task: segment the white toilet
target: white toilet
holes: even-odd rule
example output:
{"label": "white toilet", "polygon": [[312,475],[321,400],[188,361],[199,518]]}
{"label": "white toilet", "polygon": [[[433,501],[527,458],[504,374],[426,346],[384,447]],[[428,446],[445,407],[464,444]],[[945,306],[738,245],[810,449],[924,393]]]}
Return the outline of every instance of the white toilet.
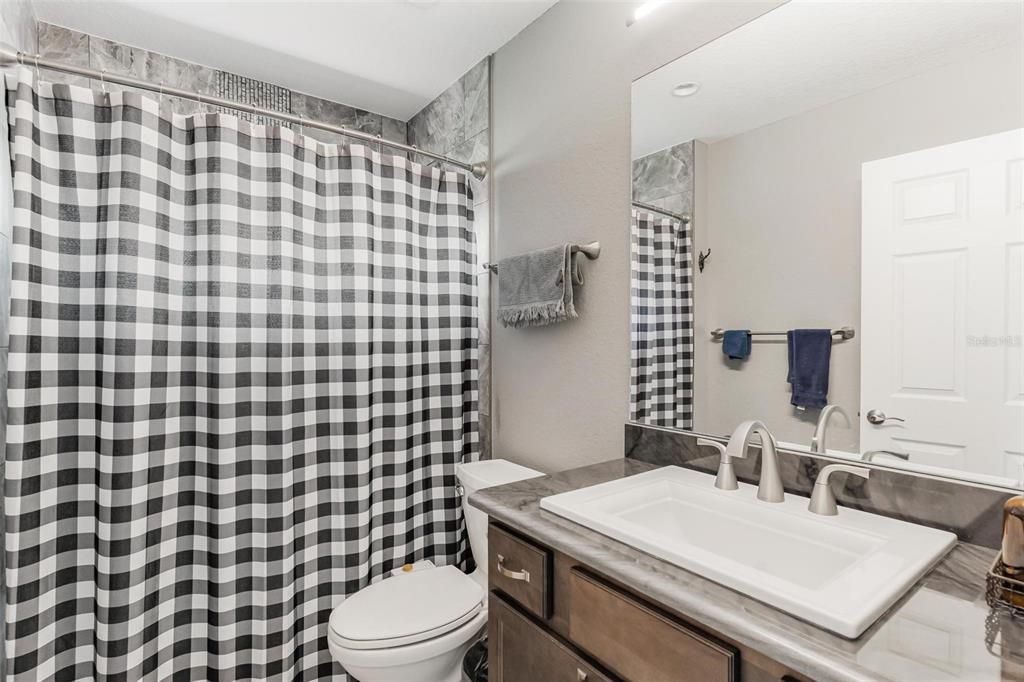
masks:
{"label": "white toilet", "polygon": [[477,570],[470,576],[451,566],[421,569],[391,577],[359,591],[337,606],[330,616],[327,637],[331,656],[350,674],[361,682],[458,682],[461,676],[460,665],[465,652],[483,633],[487,620],[487,515],[468,505],[469,494],[479,489],[535,477],[542,473],[502,460],[489,460],[458,465],[456,473],[463,490],[462,504],[472,550],[477,562]]}

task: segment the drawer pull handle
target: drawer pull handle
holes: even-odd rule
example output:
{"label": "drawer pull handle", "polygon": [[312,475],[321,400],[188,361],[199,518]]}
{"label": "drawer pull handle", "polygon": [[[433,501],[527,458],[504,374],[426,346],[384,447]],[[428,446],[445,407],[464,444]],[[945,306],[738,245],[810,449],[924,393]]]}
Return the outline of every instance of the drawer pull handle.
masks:
{"label": "drawer pull handle", "polygon": [[577,674],[576,678],[577,682],[586,682],[588,678],[588,674],[580,668],[577,668]]}
{"label": "drawer pull handle", "polygon": [[505,557],[499,553],[497,556],[497,569],[500,574],[512,580],[523,581],[529,583],[530,581],[530,575],[527,570],[513,571],[504,567]]}

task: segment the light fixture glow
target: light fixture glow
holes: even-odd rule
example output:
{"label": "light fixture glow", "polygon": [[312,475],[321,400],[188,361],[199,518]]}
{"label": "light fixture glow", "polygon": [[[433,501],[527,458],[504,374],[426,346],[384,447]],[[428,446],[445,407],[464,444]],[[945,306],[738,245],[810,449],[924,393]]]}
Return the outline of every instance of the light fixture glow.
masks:
{"label": "light fixture glow", "polygon": [[672,90],[672,95],[676,97],[688,97],[694,95],[700,88],[700,84],[696,82],[686,82],[675,86]]}
{"label": "light fixture glow", "polygon": [[663,5],[667,3],[668,0],[649,0],[640,5],[634,12],[631,20],[627,22],[627,27],[649,15]]}

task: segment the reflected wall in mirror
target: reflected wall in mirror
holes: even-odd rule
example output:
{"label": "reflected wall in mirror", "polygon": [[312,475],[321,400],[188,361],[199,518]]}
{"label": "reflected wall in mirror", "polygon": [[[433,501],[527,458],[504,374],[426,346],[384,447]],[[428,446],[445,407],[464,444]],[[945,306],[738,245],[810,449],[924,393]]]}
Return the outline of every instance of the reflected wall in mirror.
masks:
{"label": "reflected wall in mirror", "polygon": [[1024,479],[1024,4],[1017,2],[924,3],[807,2],[795,0],[636,81],[632,92],[633,208],[631,226],[631,421],[724,436],[745,419],[762,418],[783,446],[1017,488]]}

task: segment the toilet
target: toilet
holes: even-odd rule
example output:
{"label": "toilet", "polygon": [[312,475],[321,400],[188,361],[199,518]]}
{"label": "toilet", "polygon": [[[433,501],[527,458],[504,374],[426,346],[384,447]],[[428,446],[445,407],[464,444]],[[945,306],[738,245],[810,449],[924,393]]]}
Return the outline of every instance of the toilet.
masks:
{"label": "toilet", "polygon": [[457,465],[456,474],[463,491],[462,505],[473,555],[477,560],[477,569],[469,576],[453,566],[429,567],[390,577],[353,594],[334,609],[330,616],[327,635],[329,649],[334,659],[351,675],[361,682],[460,682],[460,662],[466,651],[484,632],[487,621],[487,515],[468,504],[469,495],[480,489],[540,476],[540,472],[502,460],[488,460]]}

